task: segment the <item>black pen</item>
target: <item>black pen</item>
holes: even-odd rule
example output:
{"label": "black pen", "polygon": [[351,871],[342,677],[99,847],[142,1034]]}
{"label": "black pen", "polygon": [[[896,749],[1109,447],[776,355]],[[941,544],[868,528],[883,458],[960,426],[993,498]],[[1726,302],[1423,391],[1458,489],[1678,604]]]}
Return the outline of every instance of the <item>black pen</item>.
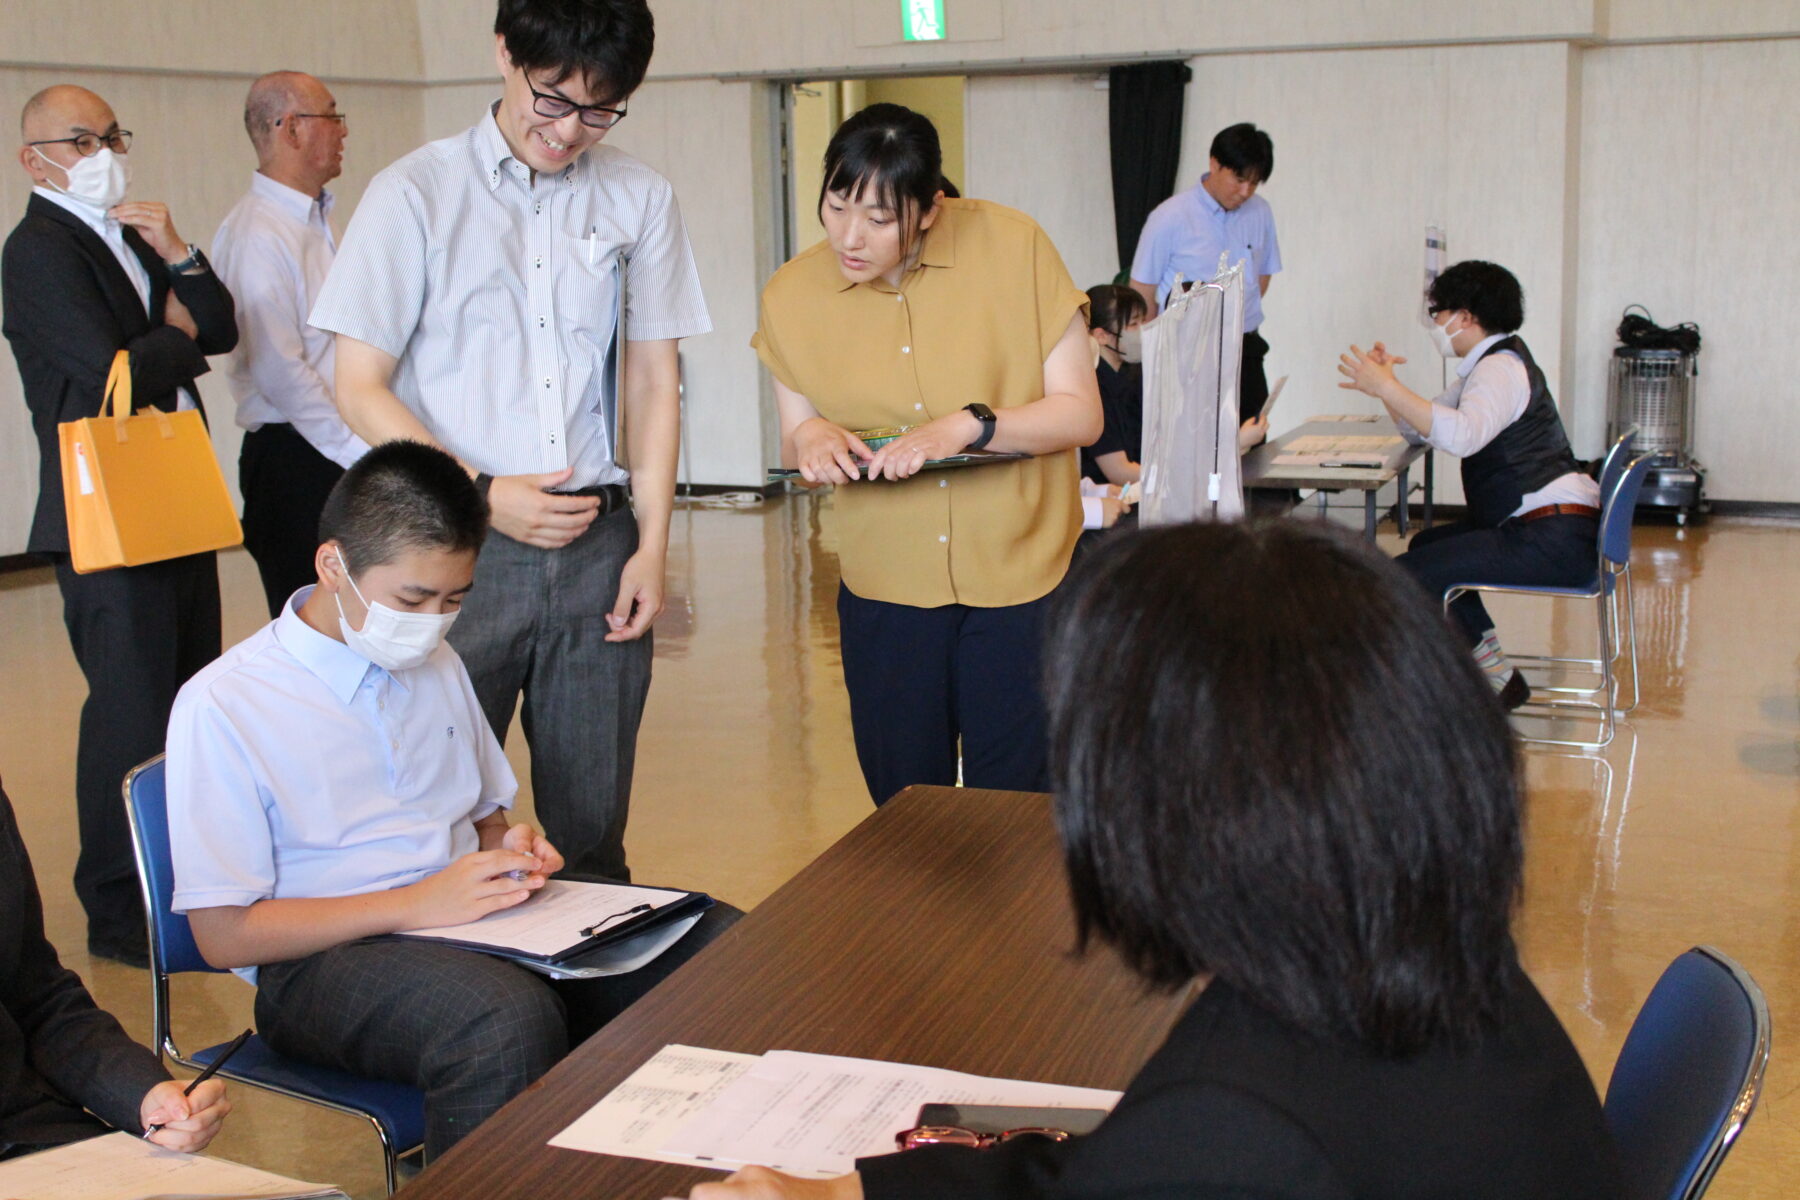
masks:
{"label": "black pen", "polygon": [[633,916],[653,911],[654,905],[647,903],[642,903],[632,907],[609,915],[592,925],[580,930],[581,937],[592,937],[596,935],[609,923],[620,918]]}
{"label": "black pen", "polygon": [[[191,1095],[199,1085],[211,1078],[249,1039],[253,1034],[253,1029],[247,1028],[230,1043],[219,1057],[204,1069],[183,1091],[183,1097]],[[163,1124],[155,1124],[146,1129],[142,1137],[146,1140],[153,1134],[164,1128]]]}

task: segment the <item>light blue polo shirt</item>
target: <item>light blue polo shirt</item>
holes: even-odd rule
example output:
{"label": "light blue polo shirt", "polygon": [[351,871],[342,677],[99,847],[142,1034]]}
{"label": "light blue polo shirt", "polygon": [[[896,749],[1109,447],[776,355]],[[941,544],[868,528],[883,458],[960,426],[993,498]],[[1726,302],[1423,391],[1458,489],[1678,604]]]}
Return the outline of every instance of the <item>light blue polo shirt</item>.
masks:
{"label": "light blue polo shirt", "polygon": [[1263,317],[1258,276],[1272,276],[1282,269],[1272,209],[1262,195],[1254,195],[1237,209],[1226,211],[1199,183],[1169,198],[1153,209],[1141,232],[1130,272],[1131,279],[1144,283],[1156,282],[1159,309],[1165,302],[1177,274],[1187,281],[1202,282],[1214,278],[1222,252],[1228,255],[1227,267],[1246,259],[1244,330],[1248,333],[1260,327]]}
{"label": "light blue polo shirt", "polygon": [[[474,821],[513,803],[518,783],[480,708],[463,664],[446,642],[420,667],[390,673],[304,623],[297,611],[312,589],[297,592],[278,618],[192,677],[174,701],[167,742],[167,780],[175,913],[220,906],[247,906],[263,899],[339,897],[392,889],[416,882],[479,848]],[[237,972],[254,981],[253,969]]]}

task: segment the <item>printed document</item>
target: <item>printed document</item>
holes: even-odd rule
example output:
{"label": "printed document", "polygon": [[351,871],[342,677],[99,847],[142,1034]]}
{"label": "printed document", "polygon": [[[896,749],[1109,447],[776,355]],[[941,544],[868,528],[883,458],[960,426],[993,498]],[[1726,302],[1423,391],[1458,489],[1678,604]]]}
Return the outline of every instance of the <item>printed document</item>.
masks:
{"label": "printed document", "polygon": [[[729,1170],[754,1163],[810,1178],[829,1178],[852,1171],[857,1158],[895,1152],[895,1135],[914,1126],[920,1105],[934,1102],[1112,1109],[1120,1092],[978,1076],[954,1071],[872,1060],[777,1050],[756,1058],[670,1046],[550,1143],[555,1146]],[[673,1063],[706,1083],[691,1083],[685,1092],[670,1088],[664,1057],[674,1051]]]}
{"label": "printed document", "polygon": [[400,936],[437,938],[544,958],[560,955],[587,938],[583,931],[599,923],[604,933],[607,917],[623,924],[625,913],[641,903],[660,908],[691,895],[685,891],[551,879],[525,902],[461,925],[410,930]]}
{"label": "printed document", "polygon": [[35,1153],[0,1164],[0,1195],[12,1200],[220,1200],[276,1200],[331,1197],[342,1200],[344,1193],[329,1186],[294,1180],[219,1159],[187,1154],[159,1147],[127,1133],[119,1132]]}

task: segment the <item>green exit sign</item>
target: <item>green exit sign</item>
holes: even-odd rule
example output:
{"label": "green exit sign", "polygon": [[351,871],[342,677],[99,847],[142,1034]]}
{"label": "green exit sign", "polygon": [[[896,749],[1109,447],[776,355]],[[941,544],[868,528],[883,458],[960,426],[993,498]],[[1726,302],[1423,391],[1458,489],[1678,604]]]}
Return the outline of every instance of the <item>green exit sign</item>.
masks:
{"label": "green exit sign", "polygon": [[945,0],[901,0],[904,39],[908,41],[935,41],[945,39]]}

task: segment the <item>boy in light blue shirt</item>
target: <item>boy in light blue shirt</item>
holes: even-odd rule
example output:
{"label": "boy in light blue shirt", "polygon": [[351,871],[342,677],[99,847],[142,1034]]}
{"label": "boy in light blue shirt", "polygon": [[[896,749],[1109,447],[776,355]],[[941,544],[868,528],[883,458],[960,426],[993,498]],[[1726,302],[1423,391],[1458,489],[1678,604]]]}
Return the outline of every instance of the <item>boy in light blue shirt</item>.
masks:
{"label": "boy in light blue shirt", "polygon": [[736,916],[722,905],[651,965],[623,977],[554,983],[508,961],[447,945],[386,939],[395,932],[466,922],[522,902],[564,864],[556,848],[530,825],[510,819],[517,784],[455,651],[443,640],[470,588],[487,524],[487,504],[457,461],[438,449],[402,440],[375,448],[344,475],[325,506],[315,564],[319,582],[294,594],[276,620],[194,676],[175,701],[168,737],[169,814],[177,912],[186,912],[202,955],[257,982],[256,1020],[264,1039],[284,1054],[359,1074],[415,1084],[426,1092],[427,1154],[436,1155],[555,1063],[564,1053],[689,958]]}

